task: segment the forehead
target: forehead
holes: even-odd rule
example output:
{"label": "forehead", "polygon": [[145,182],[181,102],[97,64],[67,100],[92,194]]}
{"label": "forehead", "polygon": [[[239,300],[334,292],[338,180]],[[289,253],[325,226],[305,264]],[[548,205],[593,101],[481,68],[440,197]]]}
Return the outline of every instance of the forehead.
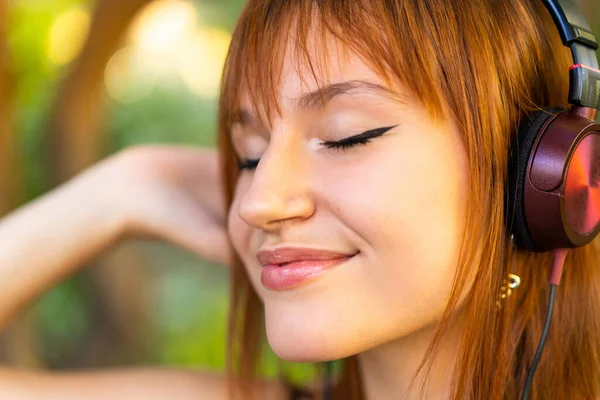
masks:
{"label": "forehead", "polygon": [[[286,48],[285,55],[273,93],[277,98],[267,100],[277,103],[281,109],[282,113],[300,111],[325,105],[330,100],[337,97],[348,96],[352,97],[355,93],[364,96],[376,96],[405,104],[411,102],[411,97],[402,84],[379,72],[366,60],[340,42],[329,37],[325,43],[314,40],[306,53],[298,54],[297,48],[290,39]],[[239,95],[239,108],[244,114],[253,109],[250,93],[247,89],[248,85],[242,83]],[[257,107],[252,114],[256,112],[262,115],[264,109],[261,104],[253,104]]]}
{"label": "forehead", "polygon": [[347,81],[362,80],[385,86],[385,82],[366,61],[346,47],[334,40],[329,40],[325,47],[315,44],[307,55],[308,59],[301,59],[297,56],[286,58],[282,68],[280,86],[278,91],[283,99],[294,99],[307,92],[313,92],[324,86]]}

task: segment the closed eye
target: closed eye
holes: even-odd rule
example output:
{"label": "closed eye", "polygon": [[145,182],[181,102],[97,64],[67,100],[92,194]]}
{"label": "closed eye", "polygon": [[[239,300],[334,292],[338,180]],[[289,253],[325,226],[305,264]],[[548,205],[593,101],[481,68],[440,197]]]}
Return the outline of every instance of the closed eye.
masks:
{"label": "closed eye", "polygon": [[382,135],[391,129],[398,125],[393,126],[385,127],[369,130],[357,135],[352,136],[342,139],[338,141],[327,141],[323,142],[324,146],[331,149],[346,149],[359,144],[365,145],[372,139]]}
{"label": "closed eye", "polygon": [[[344,150],[357,145],[366,145],[372,139],[380,136],[398,125],[378,128],[366,131],[357,135],[352,136],[336,141],[326,141],[322,142],[322,145],[330,149]],[[240,161],[239,166],[240,170],[247,169],[252,169],[256,168],[260,160],[261,159],[244,159]]]}

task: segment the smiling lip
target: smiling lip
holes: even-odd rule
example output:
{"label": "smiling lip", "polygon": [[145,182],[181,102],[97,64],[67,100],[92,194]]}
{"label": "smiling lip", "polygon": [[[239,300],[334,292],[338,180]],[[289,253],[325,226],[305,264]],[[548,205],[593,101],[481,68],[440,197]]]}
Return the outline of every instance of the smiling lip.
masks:
{"label": "smiling lip", "polygon": [[288,290],[310,281],[319,276],[332,267],[348,260],[358,253],[347,254],[307,248],[287,247],[277,249],[272,251],[266,250],[262,250],[257,253],[257,258],[263,267],[261,273],[261,282],[266,288],[274,290]]}

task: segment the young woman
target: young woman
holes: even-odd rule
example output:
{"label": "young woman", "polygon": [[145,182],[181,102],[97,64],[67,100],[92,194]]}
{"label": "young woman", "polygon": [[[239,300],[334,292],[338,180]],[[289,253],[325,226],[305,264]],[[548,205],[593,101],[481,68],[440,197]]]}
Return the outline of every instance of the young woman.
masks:
{"label": "young woman", "polygon": [[[48,287],[121,238],[133,235],[155,236],[231,266],[232,294],[229,340],[229,379],[200,373],[154,370],[59,375],[5,371],[0,379],[0,393],[12,398],[50,399],[157,398],[289,398],[293,389],[283,380],[263,383],[254,376],[264,332],[273,351],[284,360],[316,363],[343,359],[342,372],[333,379],[333,399],[517,399],[522,390],[541,335],[549,293],[548,276],[553,254],[518,250],[509,235],[512,218],[505,210],[510,149],[520,122],[534,111],[549,106],[568,107],[568,69],[573,62],[541,0],[474,0],[280,1],[249,0],[236,27],[224,73],[219,114],[219,144],[223,189],[217,179],[217,162],[213,153],[172,146],[144,146],[124,151],[79,174],[75,179],[5,218],[0,225],[0,319],[3,323]],[[597,240],[569,252],[556,298],[552,327],[531,388],[531,399],[593,399],[598,397],[600,330],[600,250]],[[520,276],[520,285],[507,296],[508,273]]]}

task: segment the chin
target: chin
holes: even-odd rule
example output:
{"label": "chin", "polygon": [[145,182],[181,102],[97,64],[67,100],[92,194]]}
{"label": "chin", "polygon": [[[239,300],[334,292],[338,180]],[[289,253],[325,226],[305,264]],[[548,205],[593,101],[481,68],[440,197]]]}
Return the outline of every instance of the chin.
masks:
{"label": "chin", "polygon": [[321,362],[341,359],[360,352],[358,344],[341,335],[336,334],[337,330],[331,326],[315,323],[307,323],[303,321],[275,320],[266,318],[266,333],[269,344],[274,353],[283,360],[291,362]]}
{"label": "chin", "polygon": [[328,361],[344,358],[351,354],[340,353],[340,346],[329,346],[325,343],[320,343],[318,338],[307,337],[301,340],[293,340],[289,338],[270,335],[267,333],[268,341],[274,353],[281,359],[289,362],[306,363],[312,363]]}

